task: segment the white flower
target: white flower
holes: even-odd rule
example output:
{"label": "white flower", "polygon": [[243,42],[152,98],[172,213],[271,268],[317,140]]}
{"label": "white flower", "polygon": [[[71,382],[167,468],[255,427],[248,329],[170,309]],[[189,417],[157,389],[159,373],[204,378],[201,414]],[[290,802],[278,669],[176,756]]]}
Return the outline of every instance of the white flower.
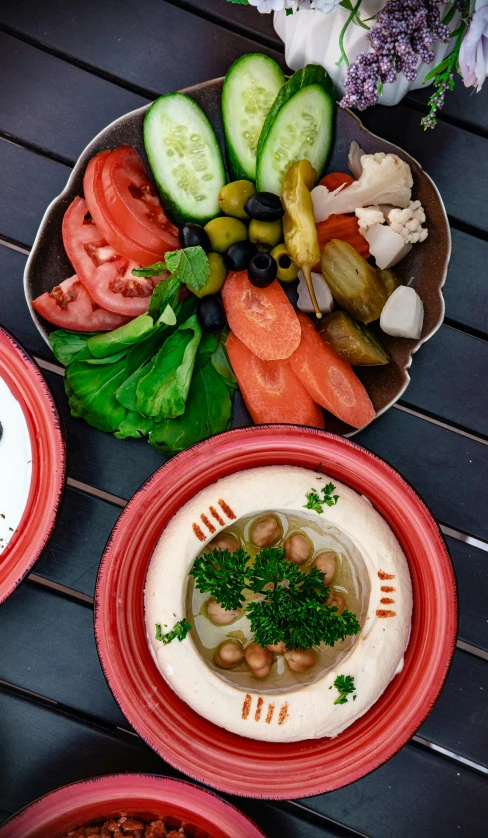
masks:
{"label": "white flower", "polygon": [[356,208],[355,212],[359,225],[359,232],[364,236],[369,228],[375,224],[384,224],[385,220],[384,214],[376,204],[365,208]]}
{"label": "white flower", "polygon": [[428,235],[428,229],[421,226],[426,220],[425,212],[420,201],[411,201],[408,207],[403,209],[397,208],[393,208],[388,215],[388,221],[389,225],[393,231],[401,235],[406,243],[424,242]]}
{"label": "white flower", "polygon": [[341,1],[342,0],[313,0],[313,8],[322,12],[328,14],[334,11]]}
{"label": "white flower", "polygon": [[462,43],[459,55],[459,64],[465,87],[475,86],[479,92],[488,74],[488,5],[481,6],[477,5],[477,10],[474,14],[467,32]]}
{"label": "white flower", "polygon": [[249,4],[256,7],[260,13],[269,13],[289,8],[293,8],[297,5],[295,0],[249,0]]}

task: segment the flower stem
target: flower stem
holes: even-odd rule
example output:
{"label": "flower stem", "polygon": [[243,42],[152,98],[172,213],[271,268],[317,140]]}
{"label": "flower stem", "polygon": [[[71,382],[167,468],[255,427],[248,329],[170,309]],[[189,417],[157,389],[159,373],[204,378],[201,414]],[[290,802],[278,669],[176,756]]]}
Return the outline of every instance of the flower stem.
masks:
{"label": "flower stem", "polygon": [[346,32],[349,26],[357,14],[362,3],[362,0],[358,0],[356,4],[352,9],[341,31],[339,39],[339,44],[341,56],[338,62],[336,62],[336,66],[340,66],[343,60],[348,68],[349,66],[349,61],[345,52],[343,43]]}

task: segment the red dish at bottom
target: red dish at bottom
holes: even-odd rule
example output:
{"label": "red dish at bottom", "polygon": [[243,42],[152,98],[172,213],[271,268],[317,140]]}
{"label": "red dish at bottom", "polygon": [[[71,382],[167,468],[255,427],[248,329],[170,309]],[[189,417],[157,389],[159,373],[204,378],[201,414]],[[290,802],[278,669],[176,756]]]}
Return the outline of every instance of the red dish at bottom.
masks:
{"label": "red dish at bottom", "polygon": [[[102,559],[96,589],[95,629],[99,655],[108,683],[125,716],[141,736],[163,758],[189,776],[228,793],[265,798],[303,797],[337,789],[364,776],[393,756],[420,727],[440,693],[452,659],[457,631],[457,603],[455,579],[447,548],[435,520],[413,488],[386,462],[346,439],[317,430],[294,426],[273,425],[242,428],[216,436],[178,455],[156,472],[133,497],[117,522]],[[403,669],[369,711],[336,738],[277,744],[258,741],[234,735],[199,716],[174,693],[155,665],[146,636],[143,596],[147,569],[160,535],[174,514],[200,490],[228,474],[258,466],[291,465],[316,469],[319,463],[325,473],[366,496],[394,531],[407,558],[413,586],[413,613],[411,634]]]}

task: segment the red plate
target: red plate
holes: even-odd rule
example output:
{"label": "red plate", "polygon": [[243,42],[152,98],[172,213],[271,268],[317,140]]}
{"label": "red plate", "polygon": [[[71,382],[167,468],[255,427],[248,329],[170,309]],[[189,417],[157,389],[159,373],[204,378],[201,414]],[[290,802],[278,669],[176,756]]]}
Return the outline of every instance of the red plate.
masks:
{"label": "red plate", "polygon": [[232,806],[211,793],[185,782],[151,775],[131,774],[120,774],[85,780],[59,789],[39,799],[11,818],[0,829],[2,838],[59,838],[65,835],[69,830],[120,812],[149,820],[161,817],[184,821],[193,828],[189,832],[194,838],[263,838],[263,833],[249,820]]}
{"label": "red plate", "polygon": [[30,490],[25,510],[19,525],[4,551],[0,555],[0,604],[8,597],[31,569],[42,553],[52,533],[64,490],[66,463],[65,444],[59,415],[53,398],[41,372],[33,360],[10,334],[0,326],[0,376],[5,382],[20,405],[28,427],[32,451],[32,473]]}
{"label": "red plate", "polygon": [[[230,431],[199,444],[170,460],[137,492],[119,518],[102,559],[96,589],[95,629],[99,655],[108,683],[124,714],[143,739],[171,764],[192,777],[228,793],[267,798],[303,797],[334,790],[364,776],[395,754],[421,725],[439,695],[453,657],[457,629],[457,603],[455,579],[447,548],[433,517],[411,486],[384,461],[348,440],[317,430],[293,426],[274,425],[249,427]],[[412,630],[402,673],[395,677],[381,698],[365,715],[336,738],[280,744],[260,742],[230,733],[197,715],[169,687],[155,665],[146,636],[143,595],[147,569],[157,541],[170,519],[194,494],[221,477],[243,469],[276,464],[316,468],[322,462],[324,472],[366,495],[395,532],[407,557],[412,578],[414,605]]]}

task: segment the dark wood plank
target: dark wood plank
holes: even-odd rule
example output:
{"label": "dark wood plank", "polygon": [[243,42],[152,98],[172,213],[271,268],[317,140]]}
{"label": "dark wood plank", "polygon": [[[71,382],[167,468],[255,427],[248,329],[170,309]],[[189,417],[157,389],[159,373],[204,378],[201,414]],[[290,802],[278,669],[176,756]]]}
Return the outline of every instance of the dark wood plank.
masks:
{"label": "dark wood plank", "polygon": [[[204,5],[198,0],[177,0],[178,4],[186,9],[192,10],[196,15],[204,15],[212,18],[228,28],[247,32],[253,39],[260,40],[264,39],[274,42],[278,50],[283,51],[283,43],[274,30],[273,21],[273,14],[261,14],[255,7],[229,3],[228,0],[206,0]],[[170,0],[173,4],[176,0]]]}
{"label": "dark wood plank", "polygon": [[457,579],[459,602],[459,638],[464,641],[482,649],[488,652],[488,624],[486,604],[488,600],[488,553],[473,546],[453,538],[447,537],[446,541],[453,561]]}
{"label": "dark wood plank", "polygon": [[101,556],[107,540],[120,512],[119,508],[98,498],[80,491],[71,487],[67,487],[60,515],[52,537],[41,558],[34,568],[35,573],[49,580],[90,596],[94,594],[95,583]]}
{"label": "dark wood plank", "polygon": [[[455,87],[453,91],[446,94],[444,107],[440,113],[440,118],[451,118],[462,121],[465,126],[484,131],[488,130],[488,110],[487,105],[488,101],[486,89],[477,93],[474,88],[465,88],[462,79],[459,74],[455,74]],[[408,97],[408,102],[415,103],[425,108],[434,90],[433,86],[423,90],[412,91]],[[431,133],[430,137],[435,143],[435,134]]]}
{"label": "dark wood plank", "polygon": [[75,601],[27,581],[4,604],[0,610],[0,632],[4,641],[0,645],[0,679],[22,688],[47,697],[87,715],[101,720],[104,724],[129,728],[106,683],[97,655],[93,630],[93,612],[90,606]]}
{"label": "dark wood plank", "polygon": [[[55,0],[43,11],[31,0],[24,3],[19,8],[7,0],[0,9],[0,23],[6,23],[39,42],[104,72],[154,96],[224,75],[231,63],[245,53],[256,51],[257,44],[249,39],[161,0],[141,0],[136,4],[124,4],[124,13],[120,14],[120,5],[114,0],[98,3],[94,0]],[[258,50],[271,54],[284,65],[283,56],[277,51],[259,46]]]}
{"label": "dark wood plank", "polygon": [[39,333],[31,317],[25,298],[23,286],[23,273],[27,257],[21,253],[5,246],[0,245],[0,278],[2,293],[2,303],[0,309],[0,324],[10,331],[30,353],[53,359],[52,353]]}
{"label": "dark wood plank", "polygon": [[403,103],[393,108],[380,107],[364,112],[361,117],[366,127],[374,133],[396,144],[407,151],[420,163],[435,182],[442,196],[449,214],[463,222],[486,233],[488,229],[488,220],[483,208],[483,203],[485,194],[484,179],[479,176],[486,168],[487,143],[484,138],[453,126],[441,123],[436,127],[434,142],[430,131],[426,133],[420,124],[420,114]]}
{"label": "dark wood plank", "polygon": [[447,281],[444,287],[444,295],[446,303],[446,316],[460,325],[483,332],[488,332],[488,297],[485,266],[488,262],[488,242],[474,237],[466,233],[452,229],[453,248]]}
{"label": "dark wood plank", "polygon": [[[88,726],[81,722],[21,697],[0,692],[2,746],[8,757],[2,764],[0,790],[0,820],[39,797],[63,785],[91,777],[111,773],[151,773],[185,779],[155,754],[138,737],[122,736]],[[273,804],[255,800],[242,800],[234,798],[230,802],[247,813],[270,838],[343,838],[350,832],[333,828],[323,819],[318,826]]]}

